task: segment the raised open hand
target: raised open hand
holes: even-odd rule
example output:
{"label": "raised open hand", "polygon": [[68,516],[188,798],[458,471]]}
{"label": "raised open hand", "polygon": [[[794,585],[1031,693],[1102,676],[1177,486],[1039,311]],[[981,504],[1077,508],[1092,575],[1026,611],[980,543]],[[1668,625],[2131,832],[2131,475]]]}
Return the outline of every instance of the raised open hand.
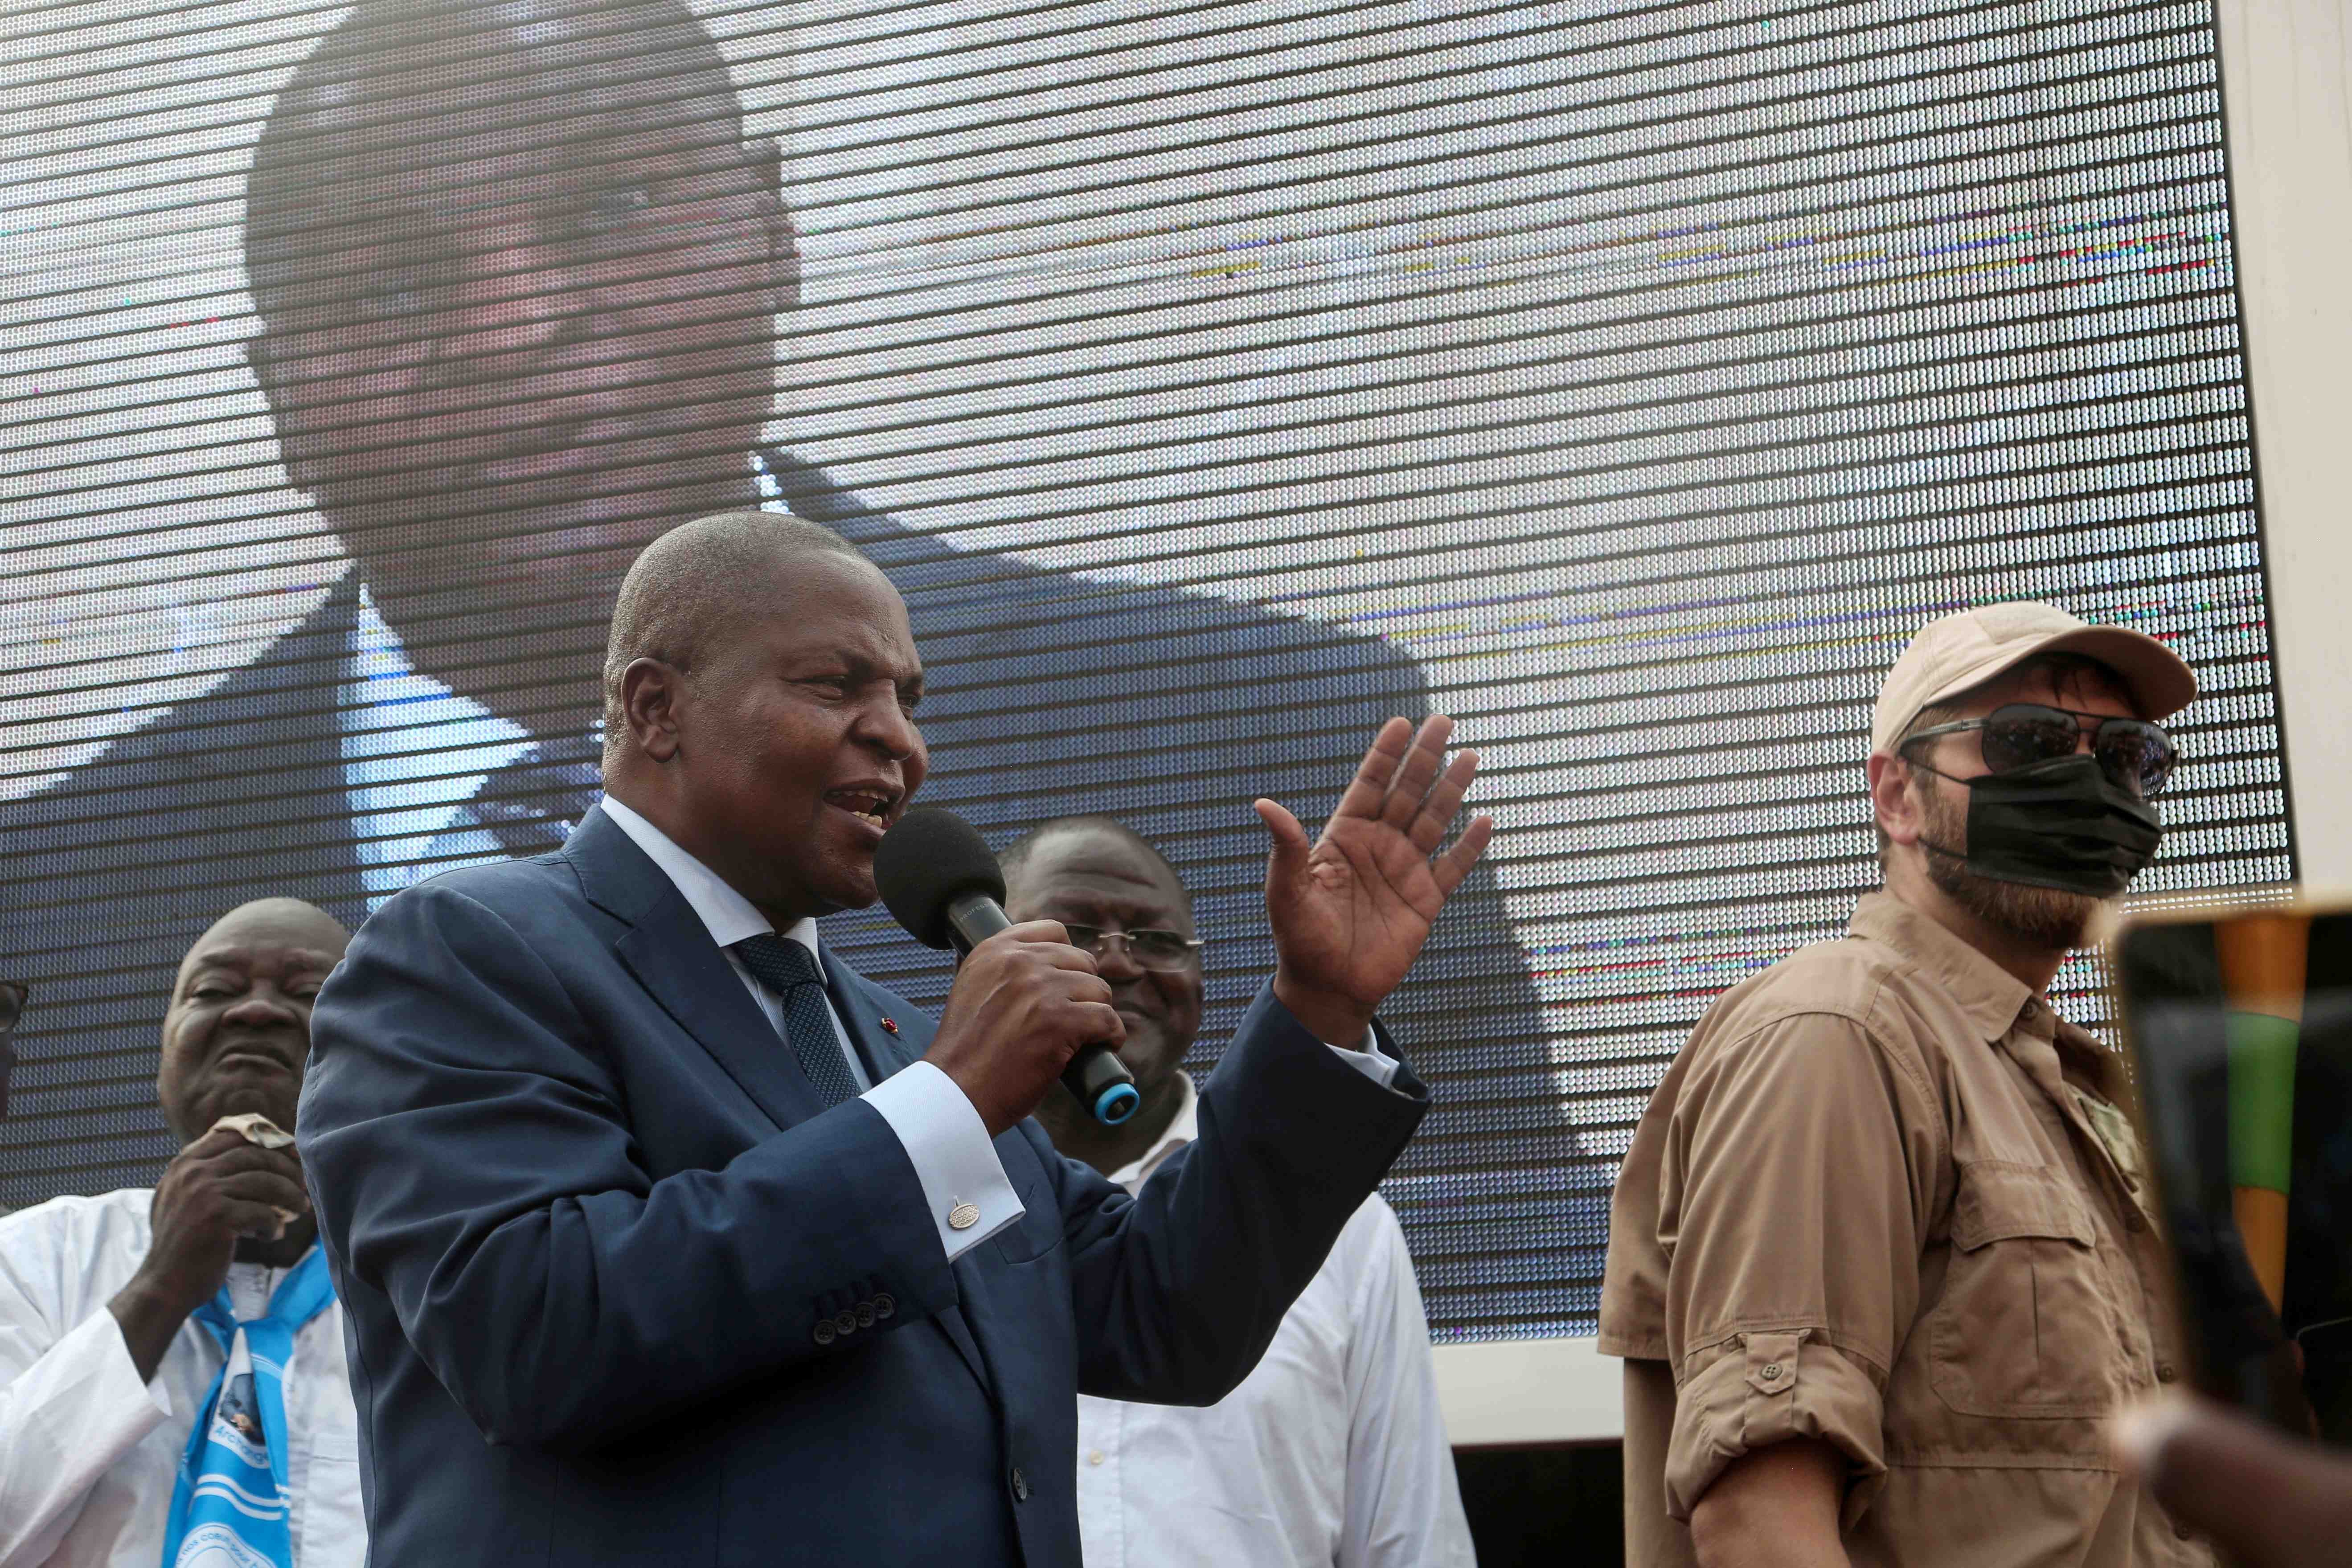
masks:
{"label": "raised open hand", "polygon": [[1295,816],[1270,799],[1254,803],[1273,837],[1265,889],[1268,918],[1277,950],[1276,995],[1307,1028],[1330,1044],[1360,1046],[1377,1007],[1411,968],[1445,900],[1468,875],[1492,835],[1491,818],[1474,817],[1451,849],[1437,853],[1477,766],[1476,752],[1465,750],[1444,766],[1444,746],[1454,729],[1452,719],[1435,714],[1415,731],[1408,719],[1391,719],[1381,729],[1321,836],[1311,845]]}

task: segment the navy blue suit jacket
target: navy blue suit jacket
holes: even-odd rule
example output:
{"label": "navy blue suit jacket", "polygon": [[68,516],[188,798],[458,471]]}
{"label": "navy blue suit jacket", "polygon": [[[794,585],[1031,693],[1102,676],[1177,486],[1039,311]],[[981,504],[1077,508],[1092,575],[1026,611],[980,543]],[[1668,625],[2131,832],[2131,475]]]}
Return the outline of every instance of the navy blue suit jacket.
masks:
{"label": "navy blue suit jacket", "polygon": [[[1255,1004],[1202,1098],[1200,1141],[1137,1198],[1056,1152],[1034,1121],[994,1141],[1025,1216],[949,1265],[909,1159],[885,1121],[860,1100],[826,1109],[668,879],[599,810],[555,854],[451,873],[396,896],[366,925],[317,1003],[300,1141],[349,1331],[374,1563],[398,1565],[1014,1564],[1077,1568],[1074,1393],[1196,1404],[1216,1400],[1255,1364],[1291,1301],[1419,1122],[1426,1098],[1409,1070],[1382,1089],[1304,1031],[1268,994]],[[836,1010],[874,1071],[885,1075],[919,1058],[932,1031],[921,1012],[827,957]]]}

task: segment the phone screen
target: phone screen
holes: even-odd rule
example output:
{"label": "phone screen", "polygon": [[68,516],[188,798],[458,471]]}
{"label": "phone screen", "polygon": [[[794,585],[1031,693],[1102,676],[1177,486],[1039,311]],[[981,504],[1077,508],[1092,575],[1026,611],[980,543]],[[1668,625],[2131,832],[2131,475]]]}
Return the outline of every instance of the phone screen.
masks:
{"label": "phone screen", "polygon": [[2116,943],[2123,1021],[2136,1063],[2140,1117],[2173,1249],[2179,1301],[2200,1387],[2295,1432],[2352,1444],[2352,911],[2256,910],[2197,920],[2160,920],[2128,927]]}

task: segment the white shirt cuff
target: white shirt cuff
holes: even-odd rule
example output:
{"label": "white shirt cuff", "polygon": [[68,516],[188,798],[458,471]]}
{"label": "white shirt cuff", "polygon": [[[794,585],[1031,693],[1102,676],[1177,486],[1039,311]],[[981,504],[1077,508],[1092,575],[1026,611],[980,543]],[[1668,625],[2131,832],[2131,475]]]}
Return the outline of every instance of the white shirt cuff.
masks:
{"label": "white shirt cuff", "polygon": [[913,1165],[949,1262],[1020,1219],[1025,1213],[977,1111],[955,1082],[932,1063],[919,1060],[862,1095],[894,1130]]}
{"label": "white shirt cuff", "polygon": [[1368,1031],[1361,1048],[1349,1048],[1325,1042],[1346,1062],[1382,1087],[1391,1087],[1400,1064],[1397,1058],[1384,1050],[1381,1044],[1380,1026],[1376,1022]]}

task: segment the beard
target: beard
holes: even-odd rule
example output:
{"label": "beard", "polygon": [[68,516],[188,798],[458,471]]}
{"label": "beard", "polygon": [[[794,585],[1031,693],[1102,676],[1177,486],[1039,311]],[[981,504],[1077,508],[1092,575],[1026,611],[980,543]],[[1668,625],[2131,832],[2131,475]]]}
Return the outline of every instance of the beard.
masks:
{"label": "beard", "polygon": [[1935,788],[1921,792],[1926,831],[1922,837],[1958,853],[1926,852],[1924,858],[1930,881],[1973,918],[2032,945],[2052,952],[2071,951],[2084,944],[2096,922],[2103,922],[2111,909],[2110,901],[2087,894],[1994,879],[1969,871],[1962,858],[1967,850],[1965,805],[1949,799],[1948,790]]}

